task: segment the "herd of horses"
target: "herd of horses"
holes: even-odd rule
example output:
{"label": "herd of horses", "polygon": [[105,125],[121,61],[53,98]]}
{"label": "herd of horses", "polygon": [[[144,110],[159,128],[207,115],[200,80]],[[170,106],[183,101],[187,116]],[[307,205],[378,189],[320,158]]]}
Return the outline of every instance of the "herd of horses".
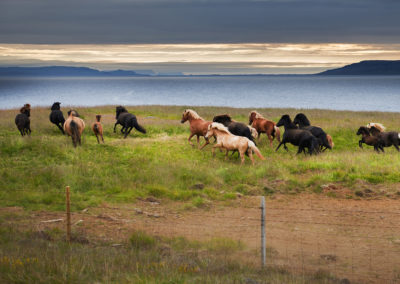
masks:
{"label": "herd of horses", "polygon": [[[312,126],[305,114],[301,113],[297,114],[293,120],[286,114],[276,123],[264,117],[256,111],[250,111],[248,124],[235,121],[228,114],[216,115],[212,121],[206,121],[191,109],[186,109],[182,115],[181,124],[189,120],[190,134],[188,140],[189,144],[194,146],[191,140],[195,135],[197,139],[197,145],[201,150],[210,143],[210,138],[214,137],[214,143],[211,154],[215,155],[215,149],[225,150],[227,158],[229,151],[238,152],[243,165],[246,154],[254,165],[253,152],[261,159],[265,159],[256,145],[256,139],[260,140],[260,136],[263,132],[268,138],[271,149],[275,138],[279,142],[276,151],[283,145],[284,149],[288,151],[287,142],[298,147],[297,154],[302,153],[312,155],[334,148],[333,138],[318,126]],[[399,152],[400,136],[399,132],[385,132],[384,126],[379,123],[370,123],[366,126],[361,126],[356,133],[362,137],[358,144],[361,149],[363,143],[374,147],[374,150],[384,152],[384,147],[394,146]],[[50,122],[56,125],[62,133],[71,136],[74,147],[81,144],[81,137],[85,127],[85,123],[76,110],[69,110],[67,119],[65,119],[60,107],[61,102],[56,102],[51,106]],[[116,122],[114,126],[114,134],[118,124],[122,126],[121,132],[126,139],[133,128],[142,133],[146,133],[146,129],[139,124],[135,115],[128,112],[124,106],[116,106]],[[31,134],[30,123],[30,114],[31,108],[30,104],[25,104],[15,118],[15,123],[22,136]],[[98,114],[91,128],[99,143],[104,141],[100,114]],[[200,147],[200,137],[204,137],[205,143]],[[280,127],[283,126],[285,130],[281,138]]]}

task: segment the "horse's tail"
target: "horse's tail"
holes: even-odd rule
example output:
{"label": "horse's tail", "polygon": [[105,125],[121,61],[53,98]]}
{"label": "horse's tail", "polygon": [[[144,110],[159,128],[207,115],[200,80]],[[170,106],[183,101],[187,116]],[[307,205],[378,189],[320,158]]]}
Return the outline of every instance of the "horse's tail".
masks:
{"label": "horse's tail", "polygon": [[274,135],[279,143],[281,142],[280,135],[280,131],[279,126],[278,128],[275,124],[274,127],[274,133],[275,131]]}
{"label": "horse's tail", "polygon": [[80,135],[77,123],[73,120],[72,120],[70,124],[70,127],[71,135],[74,147],[76,147],[79,139],[79,135]]}
{"label": "horse's tail", "polygon": [[259,150],[256,146],[254,142],[250,141],[248,143],[248,147],[252,149],[261,160],[265,160],[265,159]]}
{"label": "horse's tail", "polygon": [[335,144],[334,143],[332,138],[328,133],[326,136],[329,146],[330,144],[331,150],[333,148]]}
{"label": "horse's tail", "polygon": [[136,129],[141,132],[145,134],[146,132],[146,131],[143,127],[139,125],[136,118],[134,118],[133,121],[133,125],[135,128]]}

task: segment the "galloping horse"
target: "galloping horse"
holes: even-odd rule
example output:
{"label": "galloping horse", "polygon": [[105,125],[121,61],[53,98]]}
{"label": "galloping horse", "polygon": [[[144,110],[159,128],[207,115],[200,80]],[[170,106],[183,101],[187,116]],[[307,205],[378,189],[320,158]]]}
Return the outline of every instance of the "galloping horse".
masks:
{"label": "galloping horse", "polygon": [[247,138],[246,137],[233,135],[223,124],[214,122],[208,126],[208,130],[205,136],[207,139],[212,136],[216,137],[217,143],[213,146],[212,151],[212,155],[215,156],[215,148],[226,149],[226,159],[230,150],[238,150],[241,158],[241,163],[243,165],[245,158],[246,151],[251,160],[254,166],[254,159],[252,155],[253,150],[261,160],[266,160],[262,155],[259,150],[254,143]]}
{"label": "galloping horse", "polygon": [[[182,116],[181,123],[186,123],[184,122],[189,121],[191,134],[190,135],[188,139],[189,144],[193,146],[194,146],[191,141],[192,138],[195,134],[197,137],[197,143],[199,148],[199,137],[201,136],[206,137],[205,136],[207,132],[208,127],[211,123],[210,121],[206,121],[198,115],[195,111],[190,109],[186,109],[183,113]],[[204,149],[203,148],[210,143],[208,139],[206,138],[205,138],[206,142],[205,143],[200,149]]]}
{"label": "galloping horse", "polygon": [[61,110],[60,109],[60,102],[54,102],[51,108],[51,112],[49,117],[50,121],[58,127],[63,134],[65,134],[63,129],[62,127],[65,122],[65,119]]}
{"label": "galloping horse", "polygon": [[137,119],[135,115],[128,112],[126,108],[122,106],[117,106],[116,109],[116,117],[117,121],[114,126],[114,134],[116,131],[116,127],[118,124],[122,125],[121,132],[122,133],[124,134],[124,138],[127,138],[127,136],[131,131],[134,128],[140,132],[146,134],[146,129],[142,127],[142,126],[138,124]]}
{"label": "galloping horse", "polygon": [[71,136],[74,147],[76,147],[78,143],[81,145],[81,136],[83,131],[85,127],[85,125],[84,121],[80,118],[76,116],[77,112],[73,110],[69,110],[71,111],[68,111],[68,117],[64,124],[64,131],[70,136]]}
{"label": "galloping horse", "polygon": [[300,130],[301,129],[308,130],[319,140],[321,150],[324,151],[327,149],[331,149],[335,146],[334,145],[332,138],[329,134],[326,134],[324,130],[322,128],[315,126],[311,126],[310,122],[307,117],[302,113],[298,113],[295,117],[293,121],[294,124],[299,125]]}
{"label": "galloping horse", "polygon": [[30,123],[30,104],[26,104],[20,109],[20,113],[15,117],[15,123],[22,136],[26,135],[25,134],[29,135],[31,134]]}
{"label": "galloping horse", "polygon": [[[376,126],[372,126],[369,128],[369,132],[373,135],[371,136],[377,137],[381,146],[384,147],[389,147],[393,145],[396,149],[398,151],[400,151],[399,147],[400,141],[400,134],[397,132],[392,131],[388,132],[383,131],[385,128],[381,124],[382,128],[378,129]],[[382,129],[384,129],[383,130],[379,130]],[[383,152],[383,148],[382,149]]]}
{"label": "galloping horse", "polygon": [[277,141],[280,142],[280,130],[273,121],[271,121],[265,118],[259,113],[256,111],[251,111],[249,115],[249,125],[250,125],[256,129],[259,134],[258,138],[263,132],[267,135],[270,142],[270,146],[272,149],[272,142],[276,136]]}
{"label": "galloping horse", "polygon": [[101,115],[96,115],[96,123],[95,121],[92,125],[92,129],[96,137],[99,144],[100,144],[99,135],[101,139],[104,144],[103,132],[103,128],[102,125],[100,121],[101,119]]}
{"label": "galloping horse", "polygon": [[305,148],[308,148],[308,152],[311,156],[314,152],[316,155],[319,151],[319,145],[318,140],[309,130],[298,129],[296,125],[291,121],[290,116],[286,114],[282,116],[278,123],[275,125],[280,126],[284,126],[285,130],[282,140],[276,149],[276,152],[283,143],[285,150],[289,151],[285,143],[290,143],[296,146],[299,146],[297,153],[298,154],[304,151],[305,154]]}
{"label": "galloping horse", "polygon": [[373,146],[375,151],[379,152],[380,149],[383,153],[384,151],[383,147],[381,144],[379,140],[379,137],[375,136],[371,136],[368,128],[364,126],[361,126],[358,130],[356,134],[357,135],[362,135],[362,136],[361,140],[359,140],[359,147],[363,149],[362,144],[364,143],[368,145]]}
{"label": "galloping horse", "polygon": [[222,124],[226,127],[227,127],[229,131],[233,134],[238,136],[242,136],[248,138],[249,140],[254,142],[254,139],[250,129],[246,124],[232,120],[232,119],[228,114],[224,114],[222,115],[218,115],[213,118],[213,122],[221,123]]}

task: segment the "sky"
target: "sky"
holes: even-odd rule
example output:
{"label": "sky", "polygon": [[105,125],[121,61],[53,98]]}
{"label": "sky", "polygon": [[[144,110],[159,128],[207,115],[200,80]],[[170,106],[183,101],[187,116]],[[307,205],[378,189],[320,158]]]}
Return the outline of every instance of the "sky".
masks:
{"label": "sky", "polygon": [[141,70],[152,70],[163,73],[182,72],[186,74],[251,74],[314,73],[363,60],[400,60],[400,1],[394,0],[112,0],[0,0],[0,66],[44,66],[53,65],[86,66],[104,70],[118,69]]}

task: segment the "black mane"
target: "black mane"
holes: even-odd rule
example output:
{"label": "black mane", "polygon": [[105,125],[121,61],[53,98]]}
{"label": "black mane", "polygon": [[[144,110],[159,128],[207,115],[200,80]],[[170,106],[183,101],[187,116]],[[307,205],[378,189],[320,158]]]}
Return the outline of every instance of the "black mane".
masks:
{"label": "black mane", "polygon": [[298,113],[294,119],[293,123],[296,124],[298,124],[301,128],[303,127],[310,126],[311,124],[309,120],[308,119],[305,114],[301,113],[299,113],[299,115]]}

